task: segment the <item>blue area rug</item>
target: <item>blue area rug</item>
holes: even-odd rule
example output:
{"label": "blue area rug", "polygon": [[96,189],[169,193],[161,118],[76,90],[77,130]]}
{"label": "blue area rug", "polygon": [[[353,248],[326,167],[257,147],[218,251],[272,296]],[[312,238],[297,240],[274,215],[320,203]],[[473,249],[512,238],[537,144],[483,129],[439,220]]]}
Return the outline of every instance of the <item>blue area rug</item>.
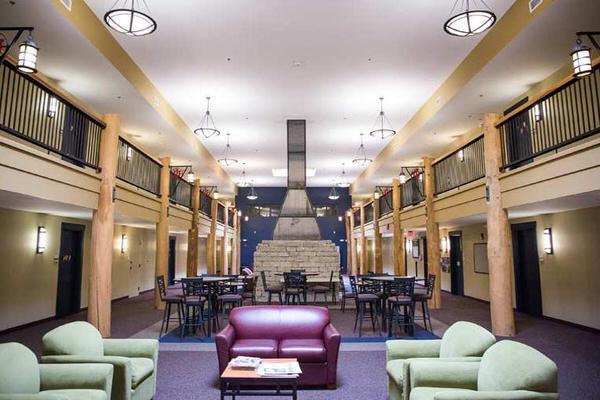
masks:
{"label": "blue area rug", "polygon": [[[388,340],[395,340],[399,339],[403,340],[424,340],[439,339],[438,336],[426,330],[416,327],[414,336],[386,337],[388,336],[383,334],[380,336],[365,336],[360,338],[351,336],[342,336],[341,341],[343,343],[382,343]],[[201,336],[185,336],[181,339],[179,329],[178,327],[164,335],[159,340],[159,342],[164,343],[214,343],[215,341],[214,336],[209,337]]]}

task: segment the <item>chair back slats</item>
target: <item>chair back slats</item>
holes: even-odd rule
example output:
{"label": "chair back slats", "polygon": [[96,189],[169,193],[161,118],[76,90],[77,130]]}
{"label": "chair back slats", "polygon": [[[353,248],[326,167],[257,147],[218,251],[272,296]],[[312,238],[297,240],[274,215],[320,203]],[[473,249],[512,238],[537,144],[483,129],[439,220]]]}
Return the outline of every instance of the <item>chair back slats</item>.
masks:
{"label": "chair back slats", "polygon": [[182,281],[182,287],[184,299],[188,300],[186,299],[193,297],[200,297],[206,294],[204,285],[203,278],[182,278],[181,283]]}
{"label": "chair back slats", "polygon": [[394,279],[394,281],[390,282],[388,288],[390,295],[397,296],[404,296],[412,298],[414,293],[415,277],[399,277]]}
{"label": "chair back slats", "polygon": [[294,288],[303,289],[306,285],[306,276],[304,276],[298,273],[290,272],[285,272],[284,275],[284,283],[286,288]]}
{"label": "chair back slats", "polygon": [[166,287],[165,282],[164,275],[161,275],[156,277],[157,287],[158,288],[161,301],[165,301],[164,300],[167,295]]}
{"label": "chair back slats", "polygon": [[430,299],[432,298],[433,292],[435,287],[436,275],[434,274],[430,274],[428,275],[427,288],[427,298]]}

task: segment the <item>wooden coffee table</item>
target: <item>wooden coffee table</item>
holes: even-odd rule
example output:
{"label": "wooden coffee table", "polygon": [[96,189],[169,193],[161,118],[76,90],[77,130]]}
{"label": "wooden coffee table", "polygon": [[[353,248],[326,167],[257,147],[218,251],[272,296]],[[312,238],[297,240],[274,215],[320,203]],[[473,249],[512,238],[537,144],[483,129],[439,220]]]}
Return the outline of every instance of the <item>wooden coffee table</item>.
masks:
{"label": "wooden coffee table", "polygon": [[[291,396],[293,400],[297,400],[297,393],[298,377],[266,377],[258,375],[256,371],[252,370],[248,370],[232,369],[229,365],[220,376],[221,396],[221,400],[228,396],[235,400],[236,396]],[[275,363],[280,362],[284,363],[297,361],[297,359],[263,359],[263,362]]]}

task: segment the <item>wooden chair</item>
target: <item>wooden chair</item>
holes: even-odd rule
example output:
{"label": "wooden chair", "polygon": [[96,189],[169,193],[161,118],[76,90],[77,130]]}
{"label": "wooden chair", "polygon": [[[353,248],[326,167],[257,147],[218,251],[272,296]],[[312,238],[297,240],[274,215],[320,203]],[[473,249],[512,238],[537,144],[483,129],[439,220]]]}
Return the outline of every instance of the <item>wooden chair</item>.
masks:
{"label": "wooden chair", "polygon": [[[183,306],[183,295],[172,294],[168,292],[165,282],[164,274],[156,277],[157,288],[158,288],[161,301],[165,303],[165,307],[162,320],[161,328],[159,334],[159,339],[163,333],[163,328],[165,335],[168,331],[169,322],[177,320],[181,329],[182,324]],[[175,305],[177,309],[177,318],[171,317],[172,312],[171,305]]]}
{"label": "wooden chair", "polygon": [[[333,297],[335,297],[333,293],[335,293],[333,278],[334,274],[334,271],[331,271],[328,285],[317,285],[312,288],[313,294],[313,302],[317,303],[316,302],[316,300],[317,294],[321,294],[324,296],[324,300],[327,305],[328,301],[327,295],[331,292]],[[335,303],[335,298],[333,299]]]}
{"label": "wooden chair", "polygon": [[388,337],[392,336],[394,325],[404,328],[410,336],[414,336],[414,303],[413,298],[415,281],[413,277],[396,278],[390,283],[388,288],[390,295],[387,300],[388,304]]}
{"label": "wooden chair", "polygon": [[263,287],[264,292],[268,294],[268,304],[272,304],[272,296],[274,292],[278,295],[280,304],[283,304],[282,291],[283,293],[283,287],[278,285],[276,286],[267,286],[265,271],[260,271]]}
{"label": "wooden chair", "polygon": [[421,303],[422,313],[422,317],[412,317],[416,320],[423,320],[424,326],[426,330],[433,331],[428,303],[428,300],[431,300],[435,286],[436,279],[436,275],[432,274],[428,274],[427,282],[426,283],[425,292],[419,292],[415,291],[413,295],[413,300],[415,304],[415,308],[417,303]]}
{"label": "wooden chair", "polygon": [[[356,306],[356,311],[354,328],[354,332],[356,332],[357,324],[359,329],[359,337],[362,337],[362,325],[364,319],[370,319],[374,332],[379,325],[379,322],[377,316],[378,305],[380,300],[379,296],[375,293],[371,293],[363,288],[359,289],[356,277],[351,275],[349,278]],[[366,314],[368,310],[368,315]]]}

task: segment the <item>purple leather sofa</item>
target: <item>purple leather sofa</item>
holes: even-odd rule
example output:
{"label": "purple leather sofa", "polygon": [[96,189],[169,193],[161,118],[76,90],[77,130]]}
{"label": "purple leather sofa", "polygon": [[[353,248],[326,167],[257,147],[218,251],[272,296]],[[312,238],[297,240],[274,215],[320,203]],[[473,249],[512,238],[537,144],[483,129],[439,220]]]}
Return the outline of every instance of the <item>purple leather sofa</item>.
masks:
{"label": "purple leather sofa", "polygon": [[234,308],[231,312],[228,325],[216,336],[216,344],[221,374],[231,359],[240,355],[267,358],[297,358],[303,371],[299,380],[299,385],[310,386],[327,386],[330,390],[336,387],[337,364],[340,340],[340,335],[330,322],[329,312],[326,308],[311,306],[251,306]]}

